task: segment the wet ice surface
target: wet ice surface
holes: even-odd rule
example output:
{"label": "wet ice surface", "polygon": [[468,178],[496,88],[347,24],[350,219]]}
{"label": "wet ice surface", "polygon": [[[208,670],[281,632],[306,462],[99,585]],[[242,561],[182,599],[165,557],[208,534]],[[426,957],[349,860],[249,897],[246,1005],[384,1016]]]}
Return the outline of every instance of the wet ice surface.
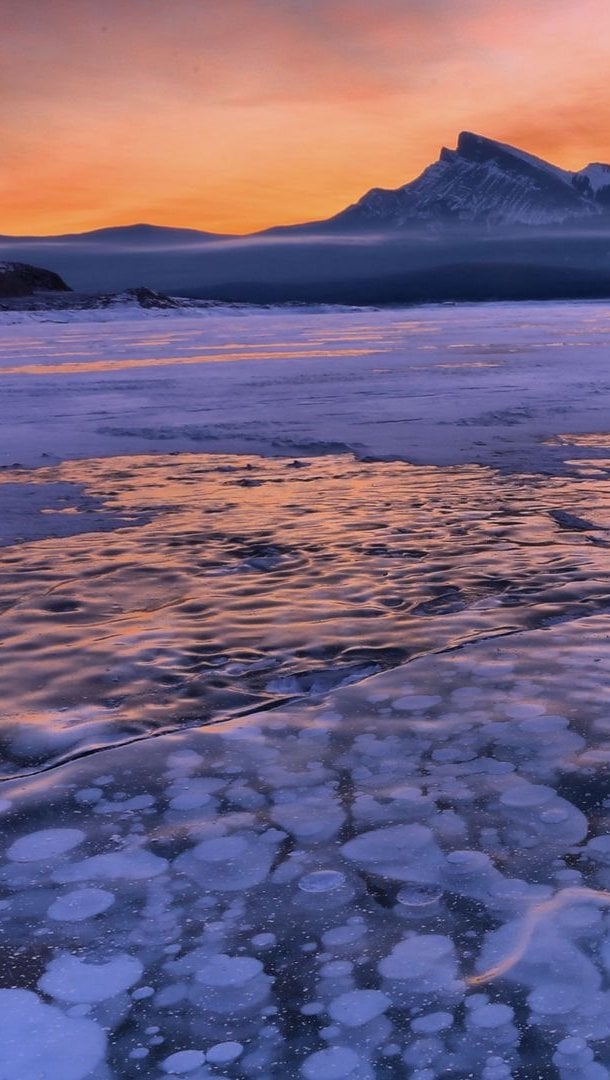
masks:
{"label": "wet ice surface", "polygon": [[3,1074],[7,1079],[147,1077],[392,1078],[598,1078],[610,1076],[610,852],[606,774],[610,760],[610,727],[606,691],[610,669],[610,616],[596,616],[424,658],[332,693],[322,704],[297,706],[149,740],[146,745],[108,749],[32,779],[5,782],[0,918],[6,973],[0,995]]}
{"label": "wet ice surface", "polygon": [[[489,469],[461,466],[450,470],[397,463],[359,463],[348,457],[288,460],[186,454],[77,462],[38,470],[10,470],[0,473],[0,503],[4,487],[40,491],[29,518],[33,521],[47,489],[72,492],[73,520],[91,529],[91,514],[77,512],[94,504],[103,519],[119,521],[118,529],[14,544],[0,550],[2,669],[0,673],[2,760],[0,775],[15,775],[95,749],[186,726],[212,722],[303,697],[321,700],[334,687],[359,680],[416,656],[491,635],[511,633],[609,608],[610,600],[608,461],[600,460],[569,477],[501,476]],[[176,790],[176,808],[206,806],[206,789]],[[429,693],[407,707],[404,714],[436,700]],[[53,516],[42,515],[44,527],[53,532]]]}

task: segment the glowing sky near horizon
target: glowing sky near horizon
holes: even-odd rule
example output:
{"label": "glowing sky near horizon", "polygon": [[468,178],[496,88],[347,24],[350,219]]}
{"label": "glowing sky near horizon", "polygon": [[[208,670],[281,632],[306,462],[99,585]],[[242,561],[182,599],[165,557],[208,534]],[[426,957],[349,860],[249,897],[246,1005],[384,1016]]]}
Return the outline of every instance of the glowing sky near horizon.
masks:
{"label": "glowing sky near horizon", "polygon": [[466,128],[508,142],[572,169],[594,160],[610,160],[610,5],[607,0],[431,0],[0,0],[0,118],[3,160],[0,169],[0,233],[31,234],[59,233],[139,221],[242,233],[272,225],[326,217],[348,205],[373,186],[397,187],[415,176]]}

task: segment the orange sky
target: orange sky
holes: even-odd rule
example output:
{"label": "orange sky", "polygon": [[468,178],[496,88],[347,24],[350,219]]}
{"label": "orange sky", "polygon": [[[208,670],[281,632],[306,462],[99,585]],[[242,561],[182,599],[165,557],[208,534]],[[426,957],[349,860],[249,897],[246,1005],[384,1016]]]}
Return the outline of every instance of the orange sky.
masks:
{"label": "orange sky", "polygon": [[0,0],[1,29],[0,52],[0,233],[31,234],[58,233],[140,221],[241,233],[272,225],[326,217],[348,205],[373,186],[399,186],[437,157],[441,144],[454,145],[458,130],[467,129],[515,144],[571,169],[610,156],[610,0],[361,0]]}

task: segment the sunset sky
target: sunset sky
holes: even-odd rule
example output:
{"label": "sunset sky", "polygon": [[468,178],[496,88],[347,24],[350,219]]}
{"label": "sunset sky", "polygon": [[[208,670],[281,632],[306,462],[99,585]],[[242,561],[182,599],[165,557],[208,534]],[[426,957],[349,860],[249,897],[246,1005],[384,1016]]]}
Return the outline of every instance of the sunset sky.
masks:
{"label": "sunset sky", "polygon": [[593,160],[610,160],[610,3],[606,0],[346,0],[0,0],[0,129],[3,135],[0,174],[0,233],[58,233],[140,221],[243,233],[271,225],[326,217],[348,205],[373,186],[395,187],[410,180],[436,157],[441,144],[454,145],[458,130],[467,129],[518,145],[571,169]]}

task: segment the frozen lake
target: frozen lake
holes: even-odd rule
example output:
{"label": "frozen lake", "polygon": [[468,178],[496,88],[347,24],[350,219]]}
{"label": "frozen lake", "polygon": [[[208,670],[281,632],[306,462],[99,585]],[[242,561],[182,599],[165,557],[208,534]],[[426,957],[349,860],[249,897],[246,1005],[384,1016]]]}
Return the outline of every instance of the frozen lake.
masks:
{"label": "frozen lake", "polygon": [[610,421],[607,404],[610,308],[602,303],[429,308],[397,312],[221,312],[64,321],[4,315],[0,333],[0,561],[1,713],[0,1026],[2,1080],[106,1080],[151,1077],[391,1080],[593,1080],[610,1076],[610,721],[606,699],[610,661]]}
{"label": "frozen lake", "polygon": [[48,460],[176,450],[283,455],[353,452],[359,457],[397,458],[420,464],[482,463],[513,471],[557,469],[564,455],[544,441],[557,433],[605,431],[608,425],[610,306],[590,303],[435,306],[393,311],[362,310],[314,313],[297,309],[255,311],[224,309],[136,314],[132,319],[101,312],[0,314],[0,464],[40,465]]}

